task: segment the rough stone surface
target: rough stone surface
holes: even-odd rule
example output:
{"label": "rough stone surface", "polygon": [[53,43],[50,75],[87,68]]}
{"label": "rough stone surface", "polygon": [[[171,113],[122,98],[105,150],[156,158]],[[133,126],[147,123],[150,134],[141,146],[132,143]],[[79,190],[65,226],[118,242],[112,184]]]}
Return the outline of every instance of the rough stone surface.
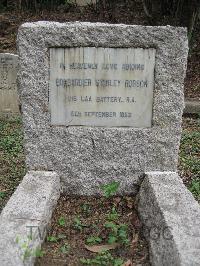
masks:
{"label": "rough stone surface", "polygon": [[150,253],[152,265],[160,266],[161,265],[169,266],[174,265],[195,266],[200,265],[200,207],[198,203],[184,185],[176,172],[148,172],[146,175],[140,189],[139,196],[139,211],[141,219],[146,229],[146,236],[150,244]]}
{"label": "rough stone surface", "polygon": [[[36,23],[25,23],[20,27],[18,35],[18,46],[20,61],[19,86],[20,97],[22,104],[23,119],[25,134],[25,145],[28,169],[39,170],[52,170],[58,172],[61,177],[63,188],[67,189],[68,193],[81,194],[93,194],[97,192],[96,188],[102,183],[106,183],[114,179],[121,181],[122,189],[133,191],[134,184],[139,184],[141,175],[146,171],[175,171],[177,167],[178,150],[181,133],[181,118],[184,106],[183,85],[186,68],[188,46],[186,28],[162,27],[153,27],[92,23],[68,23],[62,24],[54,22],[38,22]],[[111,47],[156,48],[155,77],[152,128],[125,128],[81,127],[50,126],[50,117],[48,97],[49,62],[49,47]]]}
{"label": "rough stone surface", "polygon": [[86,6],[90,4],[94,4],[92,5],[97,4],[98,0],[72,0],[72,3],[74,3],[79,6]]}
{"label": "rough stone surface", "polygon": [[[58,175],[53,172],[31,171],[27,173],[22,182],[12,196],[3,210],[0,217],[0,266],[8,266],[33,265],[35,258],[34,256],[36,248],[39,248],[45,236],[47,226],[51,218],[52,212],[56,204],[60,194],[60,181]],[[28,247],[27,251],[30,251],[34,255],[24,260],[23,259],[25,252],[23,248],[23,243],[27,243]],[[32,234],[32,242],[27,238]]]}

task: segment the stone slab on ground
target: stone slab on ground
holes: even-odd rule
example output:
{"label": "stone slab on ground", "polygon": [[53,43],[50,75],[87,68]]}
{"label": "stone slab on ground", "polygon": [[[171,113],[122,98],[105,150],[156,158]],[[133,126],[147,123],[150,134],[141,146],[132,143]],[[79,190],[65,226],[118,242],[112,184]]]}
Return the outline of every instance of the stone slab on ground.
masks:
{"label": "stone slab on ground", "polygon": [[148,172],[146,175],[140,189],[139,196],[139,211],[141,219],[146,229],[146,236],[149,241],[150,247],[150,253],[152,265],[160,266],[161,265],[169,266],[174,265],[195,266],[200,265],[200,207],[198,203],[184,185],[176,172]]}
{"label": "stone slab on ground", "polygon": [[[33,171],[29,171],[26,175],[12,196],[3,210],[0,217],[0,266],[8,266],[33,265],[34,263],[37,248],[39,248],[45,236],[48,223],[49,223],[54,208],[60,195],[60,180],[58,176],[55,172]],[[31,235],[33,239],[29,239]],[[24,245],[28,245],[25,249]]]}
{"label": "stone slab on ground", "polygon": [[198,101],[194,99],[194,100],[187,99],[185,100],[185,104],[184,113],[187,114],[200,114],[200,101]]}
{"label": "stone slab on ground", "polygon": [[[101,184],[110,182],[114,179],[121,180],[122,187],[131,188],[140,184],[140,175],[147,171],[177,171],[178,152],[181,134],[181,121],[184,105],[183,87],[186,68],[188,48],[187,30],[183,28],[166,26],[152,27],[133,25],[94,23],[85,22],[63,23],[41,21],[34,23],[25,23],[19,29],[17,42],[20,60],[19,85],[20,101],[21,99],[25,139],[26,161],[28,170],[43,169],[50,171],[56,171],[61,177],[62,187],[68,194],[96,195]],[[70,126],[51,126],[51,114],[49,108],[49,70],[49,49],[53,47],[79,47],[132,48],[156,49],[155,63],[152,124],[150,128],[141,128],[127,127],[117,128]]]}

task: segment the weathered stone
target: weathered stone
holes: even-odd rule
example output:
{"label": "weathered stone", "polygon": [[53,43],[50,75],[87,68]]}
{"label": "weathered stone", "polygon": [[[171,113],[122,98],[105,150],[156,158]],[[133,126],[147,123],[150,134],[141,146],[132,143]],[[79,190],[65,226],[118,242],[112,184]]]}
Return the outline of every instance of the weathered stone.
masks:
{"label": "weathered stone", "polygon": [[[63,24],[51,22],[39,22],[35,23],[25,23],[20,27],[18,37],[18,47],[20,59],[19,88],[22,107],[25,136],[26,161],[29,170],[34,169],[38,170],[43,169],[57,171],[61,177],[62,186],[70,194],[96,194],[100,184],[109,182],[114,179],[121,181],[122,191],[129,192],[137,189],[143,173],[147,171],[175,171],[177,167],[178,150],[181,133],[181,118],[184,106],[183,85],[186,68],[188,46],[186,29],[170,27],[153,27],[91,23],[67,23]],[[153,107],[152,128],[115,128],[72,126],[52,126],[51,121],[49,107],[49,50],[53,47],[80,47],[133,48],[156,49],[155,73],[153,97]]]}
{"label": "weathered stone", "polygon": [[175,172],[148,172],[141,186],[139,194],[139,211],[140,217],[144,225],[147,239],[149,239],[151,260],[152,265],[160,266],[161,265],[169,266],[174,265],[191,266],[191,265],[195,266],[199,265],[200,259],[200,207],[198,203],[184,185],[182,181]]}
{"label": "weathered stone", "polygon": [[72,0],[72,3],[74,3],[79,6],[86,6],[90,4],[97,4],[98,0]]}
{"label": "weathered stone", "polygon": [[[50,221],[52,213],[60,194],[60,181],[58,175],[53,172],[31,171],[26,174],[23,180],[14,193],[3,210],[0,217],[0,266],[8,266],[33,265],[36,256],[35,252],[37,248],[39,248],[47,232],[47,226]],[[24,242],[28,244],[26,250],[23,246]],[[25,254],[29,254],[28,258],[24,258]],[[31,235],[32,239],[29,239]]]}
{"label": "weathered stone", "polygon": [[49,107],[51,115],[51,125],[57,125],[70,126],[77,125],[94,126],[117,127],[128,127],[143,128],[152,126],[153,91],[154,83],[155,49],[129,48],[108,48],[83,47],[79,48],[50,48],[50,69],[49,92]]}
{"label": "weathered stone", "polygon": [[0,111],[2,114],[17,113],[19,112],[19,105],[16,80],[17,79],[18,63],[18,56],[14,54],[4,53],[0,53]]}

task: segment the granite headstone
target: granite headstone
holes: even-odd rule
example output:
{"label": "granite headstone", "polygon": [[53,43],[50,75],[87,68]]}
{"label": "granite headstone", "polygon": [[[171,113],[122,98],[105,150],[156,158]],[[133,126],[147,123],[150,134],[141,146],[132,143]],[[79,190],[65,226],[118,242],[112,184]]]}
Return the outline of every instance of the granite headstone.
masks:
{"label": "granite headstone", "polygon": [[42,170],[55,171],[60,175],[63,188],[68,194],[81,194],[88,195],[98,193],[100,184],[107,183],[114,179],[121,182],[121,192],[136,192],[144,173],[148,171],[176,171],[177,167],[179,145],[181,134],[181,119],[184,106],[183,86],[186,69],[188,48],[187,33],[185,28],[165,26],[159,27],[150,27],[134,25],[118,25],[95,23],[74,23],[38,22],[24,24],[20,27],[18,35],[18,48],[20,60],[19,85],[25,135],[26,162],[28,170]]}

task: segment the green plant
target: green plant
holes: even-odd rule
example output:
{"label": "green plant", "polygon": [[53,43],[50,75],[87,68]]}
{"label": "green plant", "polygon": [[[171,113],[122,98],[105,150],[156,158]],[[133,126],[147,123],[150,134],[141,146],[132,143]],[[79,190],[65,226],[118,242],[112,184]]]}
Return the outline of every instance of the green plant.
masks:
{"label": "green plant", "polygon": [[123,245],[128,245],[130,244],[130,240],[128,238],[128,231],[127,233],[128,229],[128,226],[125,224],[120,224],[118,230],[118,238]]}
{"label": "green plant", "polygon": [[68,254],[70,250],[70,245],[66,243],[60,247],[60,249],[61,253],[66,254]]}
{"label": "green plant", "polygon": [[104,226],[106,227],[104,228],[110,229],[110,232],[108,236],[108,243],[111,244],[117,242],[118,238],[117,237],[118,229],[118,225],[114,224],[116,223],[110,222],[106,222]]}
{"label": "green plant", "polygon": [[36,248],[33,254],[33,256],[38,258],[43,257],[45,253],[43,253],[45,252],[41,250],[43,249],[37,248]]}
{"label": "green plant", "polygon": [[79,217],[77,217],[74,219],[74,223],[73,227],[77,230],[82,231],[85,226],[86,228],[86,225],[82,224],[82,223]]}
{"label": "green plant", "polygon": [[1,199],[5,198],[6,194],[6,192],[0,192],[0,199]]}
{"label": "green plant", "polygon": [[108,243],[111,244],[118,242],[124,245],[129,245],[130,243],[129,239],[128,238],[128,226],[125,224],[119,224],[119,225],[113,222],[106,222],[104,226],[108,229],[110,230],[108,237]]}
{"label": "green plant", "polygon": [[114,221],[118,219],[119,218],[119,214],[117,212],[115,207],[112,207],[112,209],[110,213],[108,213],[107,218],[109,221]]}
{"label": "green plant", "polygon": [[48,242],[57,242],[58,240],[58,238],[54,236],[48,236],[47,239]]}
{"label": "green plant", "polygon": [[124,261],[120,258],[114,258],[111,254],[111,253],[107,251],[104,251],[98,254],[98,255],[91,259],[86,259],[84,258],[80,259],[80,262],[84,265],[90,265],[94,266],[98,265],[103,266],[119,266],[123,265]]}
{"label": "green plant", "polygon": [[57,242],[66,238],[66,235],[62,234],[58,234],[58,236],[50,236],[52,235],[48,236],[47,237],[47,241],[50,242]]}
{"label": "green plant", "polygon": [[111,197],[111,196],[115,195],[119,187],[120,183],[115,181],[112,182],[101,186],[102,192],[103,190],[103,195],[107,198]]}
{"label": "green plant", "polygon": [[86,214],[87,215],[91,213],[91,208],[89,204],[85,203],[81,205],[81,208],[85,215]]}
{"label": "green plant", "polygon": [[93,245],[98,244],[102,242],[102,238],[101,238],[97,236],[92,236],[88,238],[87,237],[86,243],[89,245]]}
{"label": "green plant", "polygon": [[194,181],[193,179],[190,185],[189,189],[193,194],[196,198],[197,196],[197,199],[200,199],[200,180],[195,179]]}
{"label": "green plant", "polygon": [[58,221],[58,224],[61,226],[65,226],[66,222],[65,223],[65,218],[61,216]]}

